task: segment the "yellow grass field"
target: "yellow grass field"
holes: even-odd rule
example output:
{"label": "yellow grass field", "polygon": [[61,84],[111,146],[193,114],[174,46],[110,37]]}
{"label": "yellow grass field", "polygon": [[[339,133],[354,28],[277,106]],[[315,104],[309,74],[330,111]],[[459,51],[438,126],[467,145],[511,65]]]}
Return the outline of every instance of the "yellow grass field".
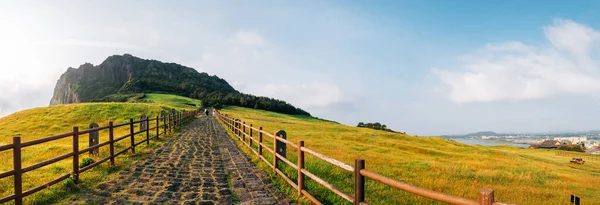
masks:
{"label": "yellow grass field", "polygon": [[[107,125],[110,120],[116,123],[128,122],[130,117],[139,120],[142,112],[151,118],[155,117],[163,110],[169,110],[173,108],[177,110],[183,109],[192,110],[198,108],[192,104],[200,105],[200,101],[182,97],[163,94],[146,94],[144,100],[153,102],[141,103],[87,103],[49,106],[25,110],[0,118],[0,145],[12,143],[13,136],[21,136],[21,141],[24,142],[72,131],[72,126],[77,126],[82,130],[87,129],[91,122],[95,122],[102,126]],[[125,167],[164,140],[164,138],[157,141],[152,139],[150,145],[141,145],[136,148],[137,155],[123,154],[116,159],[117,166],[111,167],[104,163],[80,175],[80,181],[84,183],[78,187],[91,186],[105,178],[109,174]],[[58,140],[44,143],[22,149],[22,159],[24,167],[68,153],[72,151],[72,136]],[[23,191],[27,190],[50,181],[72,171],[72,159],[69,158],[27,173],[23,174]],[[70,187],[68,181],[54,186],[39,193],[25,198],[25,204],[45,204],[62,199],[76,191],[63,188]],[[13,166],[12,157],[12,150],[0,151],[0,172],[11,171]],[[0,180],[0,197],[4,197],[13,193],[13,177],[8,177]],[[114,130],[115,138],[128,134],[129,126],[123,126]],[[79,135],[79,145],[80,149],[88,147],[88,134]],[[130,141],[126,139],[116,143],[115,152],[119,151],[130,145]],[[108,156],[108,145],[100,148],[100,156],[91,158],[97,160]],[[108,130],[100,131],[100,142],[108,141]],[[145,139],[145,134],[135,136],[136,143]],[[150,121],[150,127],[156,126],[156,121]],[[82,153],[80,160],[90,156]],[[156,135],[156,131],[151,129],[150,136]],[[135,131],[139,131],[139,125],[135,125]]]}
{"label": "yellow grass field", "polygon": [[[264,130],[272,132],[282,129],[286,131],[288,139],[295,143],[304,139],[306,147],[354,166],[354,159],[360,158],[365,159],[367,169],[406,183],[445,193],[476,200],[480,188],[494,188],[496,201],[523,204],[569,204],[571,193],[580,196],[583,204],[600,204],[600,161],[589,161],[582,165],[573,165],[569,163],[570,157],[555,156],[555,151],[526,149],[509,146],[495,146],[491,147],[467,145],[436,137],[418,137],[363,128],[348,126],[309,117],[288,115],[237,107],[225,107],[220,113],[245,120],[246,124],[252,124],[256,127],[262,126]],[[366,202],[373,204],[442,204],[437,202],[387,187],[371,180],[367,179],[366,190]],[[353,195],[353,175],[306,154],[306,166],[308,170],[343,190]],[[328,204],[349,204],[345,200],[307,178],[307,189],[320,200]],[[297,196],[295,191],[281,179],[275,181],[281,189],[293,196]],[[291,161],[296,162],[296,150],[288,147],[287,156]],[[284,167],[285,172],[293,181],[297,179],[294,169]],[[269,172],[273,172],[261,161],[258,165]],[[267,144],[272,145],[272,141],[267,140]],[[254,161],[260,161],[255,156]],[[266,157],[271,160],[272,155]],[[301,199],[302,204],[307,201]]]}
{"label": "yellow grass field", "polygon": [[[582,197],[582,204],[596,204],[600,199],[600,161],[589,161],[583,166],[569,164],[569,157],[556,156],[554,151],[525,149],[505,146],[497,147],[472,146],[434,137],[418,137],[343,125],[303,116],[296,116],[236,107],[226,107],[222,112],[245,120],[247,124],[261,126],[267,131],[273,132],[283,128],[288,134],[288,139],[294,143],[304,139],[306,147],[352,165],[356,158],[365,159],[367,169],[404,182],[430,189],[467,198],[476,199],[479,189],[487,187],[495,189],[497,201],[524,204],[568,204],[570,193]],[[162,110],[179,109],[196,109],[200,101],[177,96],[160,94],[147,94],[142,99],[147,103],[90,103],[52,106],[25,110],[0,118],[0,145],[11,143],[13,136],[20,135],[23,142],[71,131],[74,125],[84,130],[92,121],[104,126],[111,120],[117,123],[125,122],[130,118],[138,119],[141,113],[154,117]],[[68,180],[25,199],[26,204],[43,204],[54,203],[76,194],[79,188],[93,187],[95,183],[105,180],[111,174],[129,165],[166,139],[162,138],[147,145],[136,147],[137,155],[122,154],[117,160],[117,166],[110,167],[105,163],[80,175],[81,184],[75,187]],[[441,204],[433,201],[384,186],[368,179],[366,201],[372,204]],[[353,193],[352,175],[306,154],[306,166],[308,170],[348,193]],[[71,152],[72,138],[67,138],[23,149],[23,167]],[[24,191],[71,172],[71,158],[24,174]],[[326,204],[347,204],[344,200],[307,178],[307,189]],[[0,152],[0,172],[12,170],[12,150]],[[12,176],[0,180],[0,198],[12,193]],[[294,198],[295,191],[281,179],[273,181],[284,191]],[[87,135],[81,135],[79,143],[81,149],[88,146]],[[128,133],[127,126],[115,130],[115,136],[122,136]],[[117,143],[116,150],[120,150],[130,145],[128,139]],[[296,173],[284,165],[285,174],[296,180]],[[288,148],[288,158],[295,163],[296,150]],[[91,157],[96,160],[106,156],[108,147],[100,149],[100,157]],[[107,132],[100,132],[100,142],[107,141]],[[259,163],[259,167],[269,170],[264,163]],[[146,137],[136,135],[136,142]],[[306,199],[299,199],[300,204],[308,203]],[[265,144],[273,145],[266,137]],[[87,154],[81,154],[80,159],[88,157]]]}

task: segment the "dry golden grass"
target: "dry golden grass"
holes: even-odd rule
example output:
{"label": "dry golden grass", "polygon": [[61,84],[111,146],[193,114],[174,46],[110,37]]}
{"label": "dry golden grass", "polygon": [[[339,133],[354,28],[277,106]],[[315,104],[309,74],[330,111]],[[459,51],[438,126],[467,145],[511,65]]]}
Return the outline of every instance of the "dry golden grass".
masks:
{"label": "dry golden grass", "polygon": [[[306,147],[349,164],[354,165],[354,159],[360,158],[365,159],[367,169],[406,183],[445,193],[477,200],[478,191],[482,188],[494,188],[497,201],[524,204],[569,204],[571,193],[580,196],[584,204],[594,204],[600,201],[600,165],[600,161],[589,161],[583,166],[569,164],[569,157],[555,156],[555,151],[526,149],[507,146],[497,146],[491,147],[467,145],[435,137],[418,137],[363,128],[352,127],[302,116],[294,116],[237,107],[227,107],[220,112],[245,120],[247,124],[254,124],[255,127],[262,126],[264,130],[273,132],[282,128],[287,132],[289,140],[295,143],[304,139]],[[367,180],[367,192],[366,201],[372,204],[437,204],[439,203],[384,186],[371,180]],[[353,181],[352,174],[331,166],[313,157],[307,157],[306,161],[308,170],[348,193],[353,193]],[[308,179],[307,189],[327,204],[347,203],[341,198]],[[276,180],[277,184],[290,195],[295,195],[295,191],[281,180]],[[288,148],[287,155],[291,161],[296,162],[296,149]],[[283,167],[289,178],[296,179],[296,172],[288,167]],[[272,142],[267,140],[267,144],[272,147]],[[263,163],[262,168],[267,168]]]}
{"label": "dry golden grass", "polygon": [[[110,120],[116,124],[126,122],[131,118],[138,121],[142,112],[151,118],[158,116],[161,110],[180,109],[196,110],[196,107],[184,103],[189,102],[200,102],[196,100],[181,101],[182,97],[177,97],[178,101],[170,102],[171,96],[160,94],[152,94],[154,103],[88,103],[50,106],[25,110],[0,118],[0,145],[12,143],[13,136],[21,136],[21,141],[24,142],[72,131],[72,126],[77,126],[82,130],[87,129],[91,122],[95,122],[102,126],[107,125]],[[69,137],[44,143],[22,149],[22,166],[26,167],[58,156],[72,152],[73,137]],[[162,139],[157,141],[152,139],[150,145],[141,145],[136,148],[137,155],[129,155],[129,152],[116,158],[117,167],[109,167],[107,162],[80,175],[80,179],[84,184],[79,186],[90,186],[104,179],[107,175],[127,166],[162,141]],[[72,171],[72,157],[27,173],[23,174],[23,191],[27,190],[50,181]],[[71,193],[62,189],[54,187],[25,198],[25,203],[43,204],[62,199]],[[12,157],[12,150],[0,152],[0,168],[0,172],[11,171],[13,166]],[[0,197],[8,196],[13,193],[13,177],[8,177],[0,180]],[[100,148],[100,157],[90,157],[86,154],[80,155],[80,159],[88,157],[98,160],[108,156],[108,145]],[[129,134],[129,125],[114,129],[115,138]],[[116,143],[115,153],[131,145],[129,139],[125,139]],[[79,148],[83,149],[88,147],[88,134],[79,135]],[[99,133],[101,142],[108,141],[108,131],[104,130]],[[144,140],[146,134],[140,134],[135,137],[136,142]],[[156,127],[156,121],[150,121],[150,127]],[[150,136],[154,136],[157,130],[150,130]],[[139,125],[135,125],[135,131],[139,131]]]}

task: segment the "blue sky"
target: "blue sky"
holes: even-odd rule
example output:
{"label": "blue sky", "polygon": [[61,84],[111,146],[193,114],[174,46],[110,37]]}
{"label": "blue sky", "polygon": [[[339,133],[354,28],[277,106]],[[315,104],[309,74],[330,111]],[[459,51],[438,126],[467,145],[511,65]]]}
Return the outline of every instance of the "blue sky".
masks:
{"label": "blue sky", "polygon": [[421,135],[453,134],[489,130],[500,132],[536,132],[598,129],[596,116],[600,116],[600,21],[600,2],[596,1],[333,1],[176,1],[113,1],[91,2],[70,1],[56,2],[23,2],[5,1],[0,8],[0,72],[0,117],[22,109],[48,105],[57,78],[69,67],[76,67],[86,62],[100,64],[108,55],[128,53],[139,57],[179,63],[224,78],[237,89],[249,93],[283,99],[320,117],[355,126],[359,121],[370,122],[379,121],[396,130]]}

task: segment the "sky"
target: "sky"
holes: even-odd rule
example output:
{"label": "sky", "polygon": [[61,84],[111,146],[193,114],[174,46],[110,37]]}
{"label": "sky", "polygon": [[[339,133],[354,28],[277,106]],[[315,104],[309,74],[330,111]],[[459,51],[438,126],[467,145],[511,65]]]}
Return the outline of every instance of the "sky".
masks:
{"label": "sky", "polygon": [[362,122],[380,122],[395,130],[418,135],[436,135],[491,131],[513,133],[600,130],[600,11],[600,1],[286,1],[0,1],[0,117],[20,110],[48,105],[57,79],[69,67],[76,67],[87,62],[97,65],[111,55],[128,53],[143,58],[178,63],[225,79],[241,92],[281,99],[310,112],[314,116],[352,125]]}

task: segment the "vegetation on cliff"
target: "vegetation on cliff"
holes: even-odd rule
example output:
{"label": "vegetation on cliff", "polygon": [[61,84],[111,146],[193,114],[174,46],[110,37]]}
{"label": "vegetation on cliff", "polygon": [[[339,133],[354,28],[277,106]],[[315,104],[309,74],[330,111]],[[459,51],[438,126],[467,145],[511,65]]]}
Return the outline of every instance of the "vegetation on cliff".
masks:
{"label": "vegetation on cliff", "polygon": [[95,66],[88,63],[81,65],[78,69],[70,68],[61,76],[56,85],[50,105],[86,102],[127,102],[140,93],[165,93],[194,98],[202,100],[211,106],[234,105],[291,114],[309,115],[310,114],[283,101],[265,97],[259,97],[241,93],[236,90],[223,79],[216,76],[211,76],[206,73],[200,73],[192,68],[173,63],[166,63],[155,60],[142,59],[128,54],[111,56],[99,65]]}
{"label": "vegetation on cliff", "polygon": [[261,97],[248,94],[238,93],[234,93],[224,94],[215,92],[207,94],[202,93],[198,93],[195,97],[199,99],[203,99],[203,105],[210,107],[221,108],[225,105],[233,105],[243,107],[271,111],[286,114],[291,114],[311,116],[309,113],[299,108],[296,108],[288,103],[284,101],[266,97]]}

